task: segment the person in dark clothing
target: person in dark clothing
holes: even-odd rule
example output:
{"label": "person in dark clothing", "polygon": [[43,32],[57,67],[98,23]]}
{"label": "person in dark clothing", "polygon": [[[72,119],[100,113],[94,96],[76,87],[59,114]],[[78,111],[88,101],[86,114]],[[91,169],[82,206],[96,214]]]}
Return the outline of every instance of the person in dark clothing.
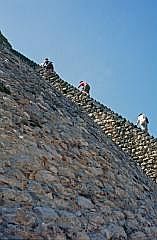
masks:
{"label": "person in dark clothing", "polygon": [[42,65],[45,70],[46,73],[49,74],[53,72],[54,72],[54,67],[51,61],[48,60],[48,58],[45,58],[45,60],[43,64]]}

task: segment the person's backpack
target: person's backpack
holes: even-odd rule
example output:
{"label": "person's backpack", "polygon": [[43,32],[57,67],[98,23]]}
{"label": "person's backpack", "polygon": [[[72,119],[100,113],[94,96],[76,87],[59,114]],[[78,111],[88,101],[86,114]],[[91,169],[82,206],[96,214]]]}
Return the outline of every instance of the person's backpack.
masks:
{"label": "person's backpack", "polygon": [[84,88],[83,86],[83,90],[87,92],[88,94],[90,90],[90,87],[88,83],[85,83]]}
{"label": "person's backpack", "polygon": [[90,89],[90,85],[88,83],[86,86],[87,91],[91,90]]}
{"label": "person's backpack", "polygon": [[149,121],[148,118],[146,116],[146,122],[148,125]]}

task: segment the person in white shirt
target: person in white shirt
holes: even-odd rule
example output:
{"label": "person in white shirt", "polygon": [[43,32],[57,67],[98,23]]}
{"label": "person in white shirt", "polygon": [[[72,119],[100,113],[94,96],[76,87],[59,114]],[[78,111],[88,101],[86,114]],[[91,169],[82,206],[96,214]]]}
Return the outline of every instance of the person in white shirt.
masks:
{"label": "person in white shirt", "polygon": [[44,62],[43,62],[39,65],[42,67],[46,67],[49,61],[48,58],[45,58]]}
{"label": "person in white shirt", "polygon": [[147,132],[148,130],[148,123],[149,123],[148,119],[144,113],[140,113],[138,116],[137,121],[137,127],[139,125],[142,130]]}

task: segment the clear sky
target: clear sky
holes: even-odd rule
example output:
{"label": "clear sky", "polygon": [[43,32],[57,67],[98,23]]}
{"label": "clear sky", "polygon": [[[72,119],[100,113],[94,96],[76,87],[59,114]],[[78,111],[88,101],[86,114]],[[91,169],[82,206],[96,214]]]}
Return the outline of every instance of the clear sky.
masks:
{"label": "clear sky", "polygon": [[0,28],[2,32],[8,39],[14,48],[25,55],[40,64],[45,57],[49,57],[54,63],[55,69],[63,79],[77,87],[80,80],[85,80],[90,83],[92,97],[104,104],[130,121],[135,123],[139,113],[143,112],[149,117],[149,133],[157,138],[157,83],[156,79],[157,63],[157,0],[43,0],[0,0]]}

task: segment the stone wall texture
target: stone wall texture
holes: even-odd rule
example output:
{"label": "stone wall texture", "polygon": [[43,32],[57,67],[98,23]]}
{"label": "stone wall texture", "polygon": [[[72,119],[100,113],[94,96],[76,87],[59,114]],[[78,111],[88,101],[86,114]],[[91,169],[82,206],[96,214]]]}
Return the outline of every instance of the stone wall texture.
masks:
{"label": "stone wall texture", "polygon": [[157,194],[156,175],[156,139],[143,132],[128,121],[93,99],[80,94],[80,91],[64,81],[55,73],[50,76],[45,76],[39,66],[29,59],[11,48],[1,43],[0,48],[0,181],[0,239],[5,240],[127,240],[157,240]]}
{"label": "stone wall texture", "polygon": [[49,76],[44,77],[44,71],[40,69],[40,74],[54,86],[58,90],[64,95],[82,107],[83,110],[88,113],[88,114],[102,129],[105,134],[112,139],[112,141],[116,143],[119,147],[131,156],[141,167],[146,174],[152,178],[157,183],[157,139],[144,132],[139,128],[135,125],[105,106],[90,97],[86,97],[84,94],[80,94],[79,90],[60,78],[58,74],[54,73]]}

